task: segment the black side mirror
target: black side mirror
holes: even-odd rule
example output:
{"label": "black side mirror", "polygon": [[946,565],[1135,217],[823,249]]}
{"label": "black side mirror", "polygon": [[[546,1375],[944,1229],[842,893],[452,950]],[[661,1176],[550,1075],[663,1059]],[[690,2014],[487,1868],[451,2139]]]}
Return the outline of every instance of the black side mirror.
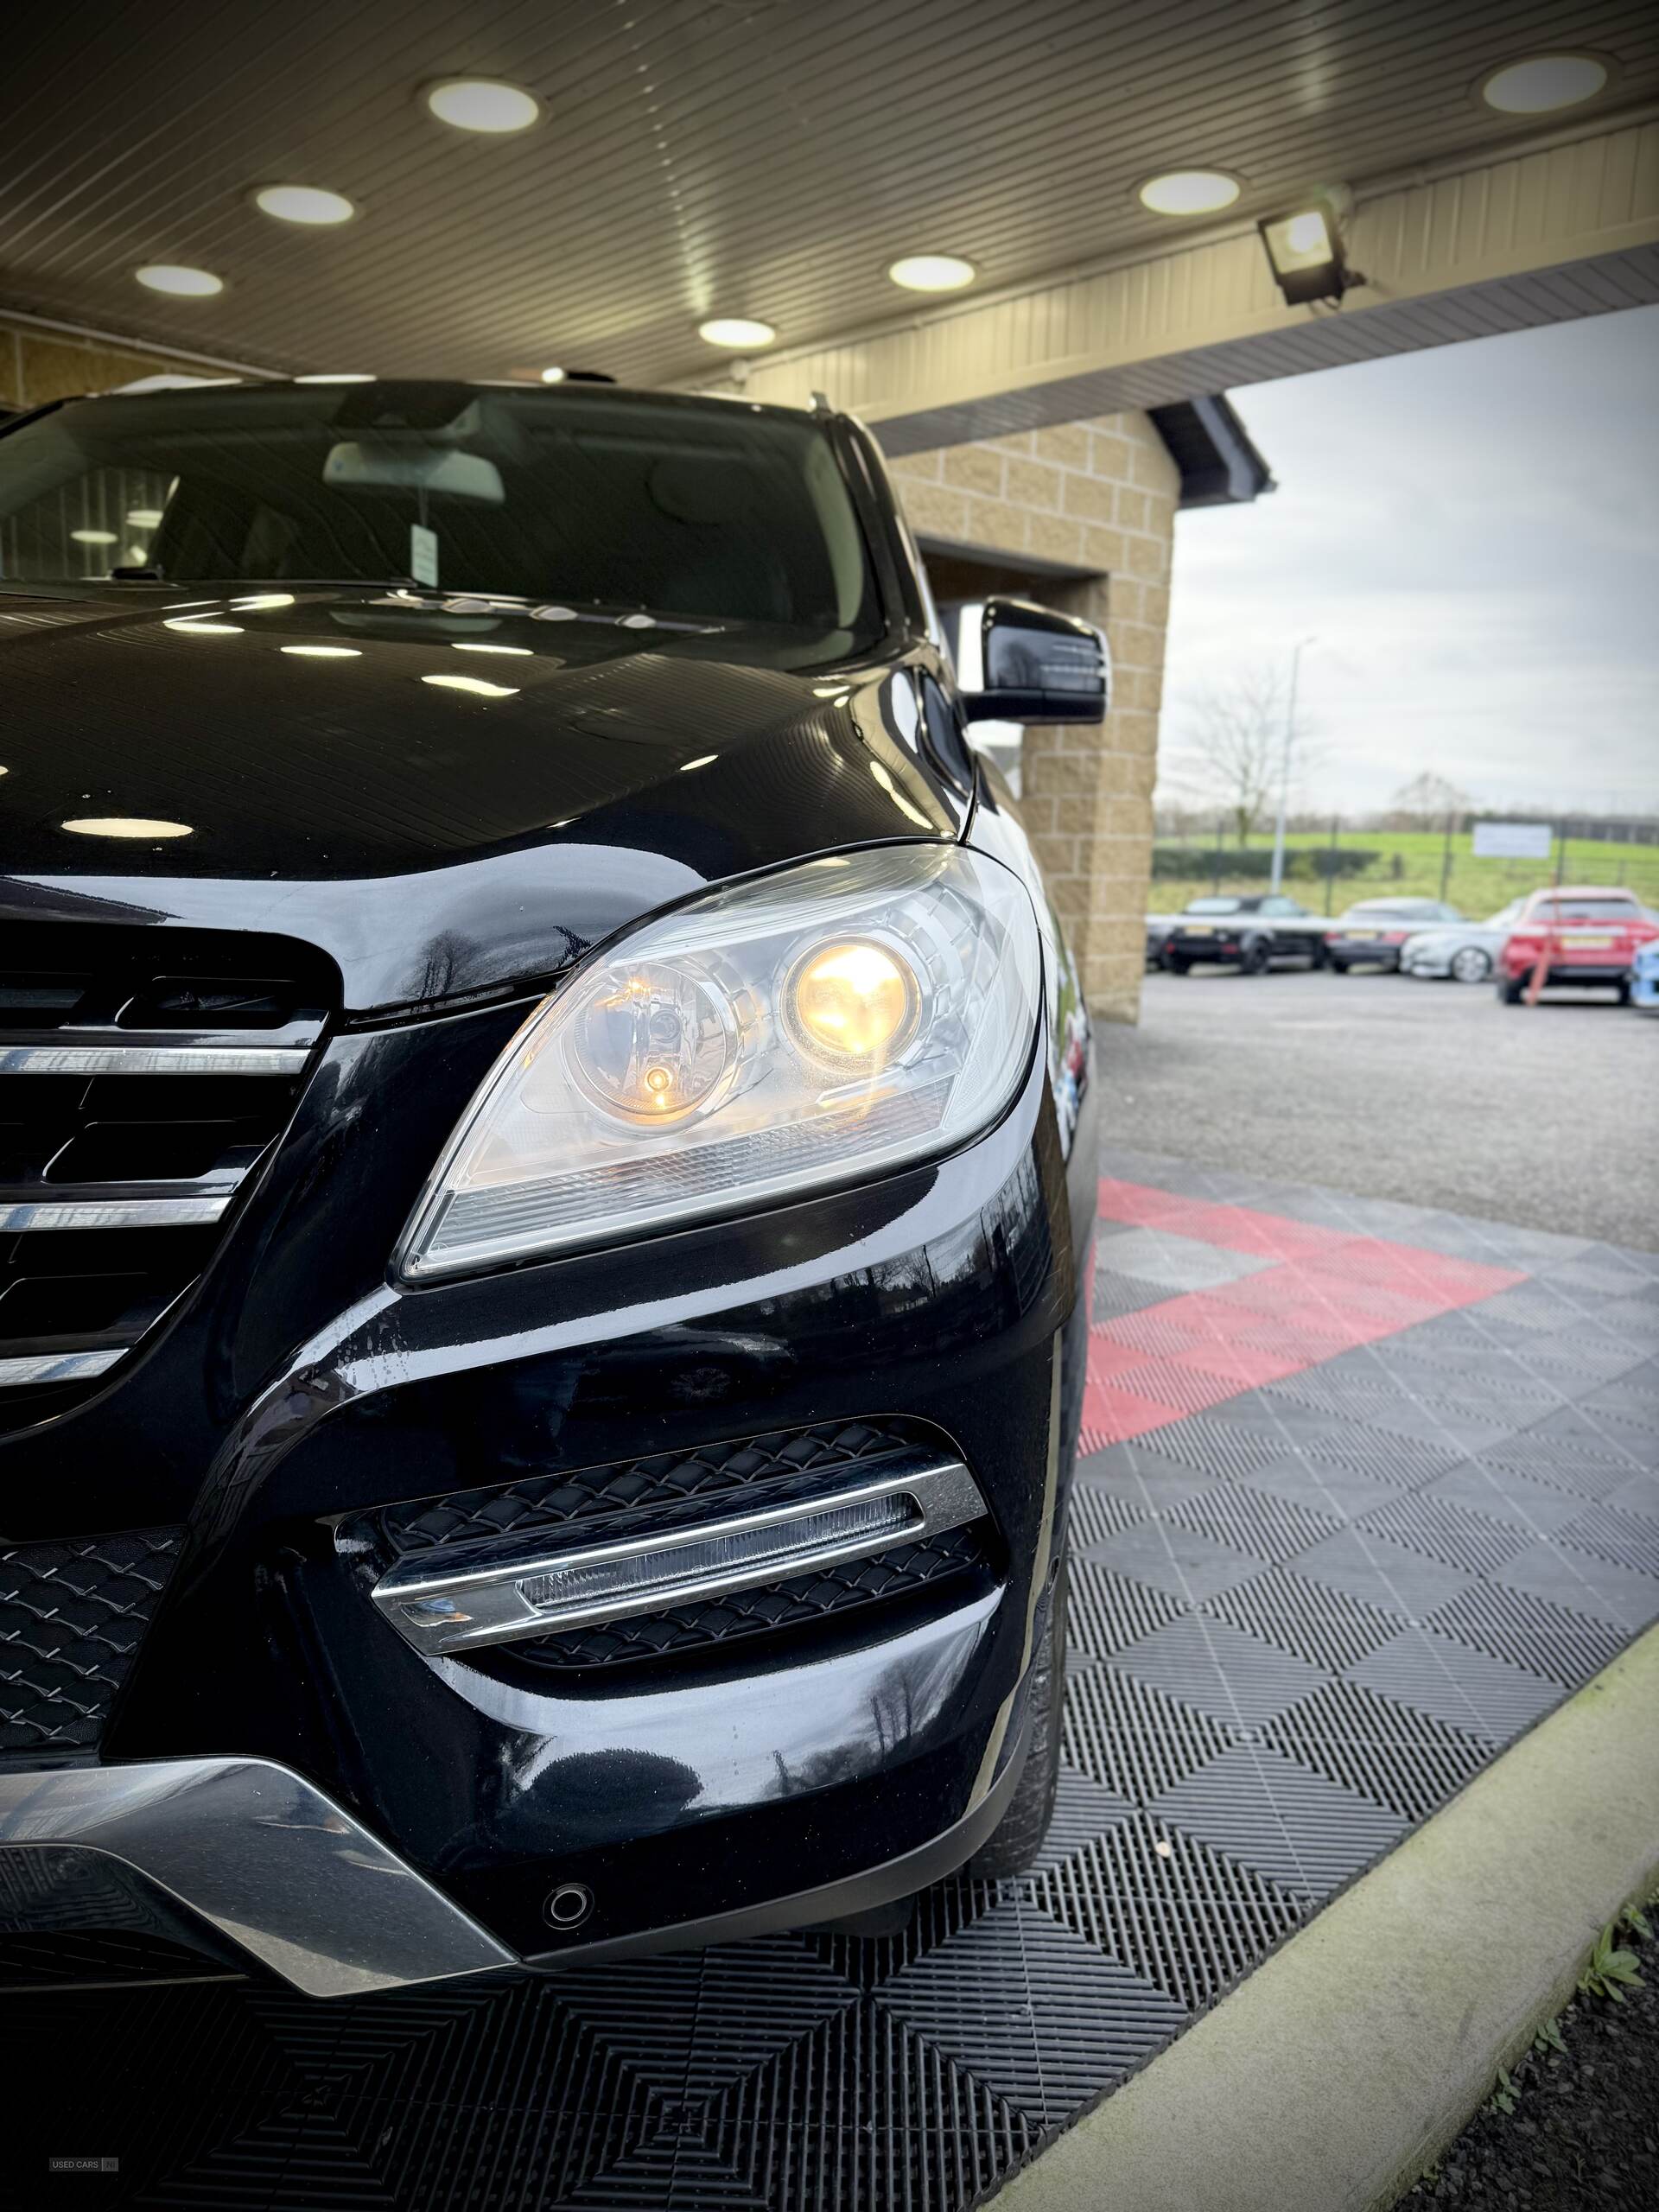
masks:
{"label": "black side mirror", "polygon": [[1098,723],[1105,719],[1109,696],[1109,659],[1104,637],[1090,622],[1039,605],[1010,599],[995,598],[963,607],[958,633],[959,674],[968,721],[1002,720],[1020,723]]}

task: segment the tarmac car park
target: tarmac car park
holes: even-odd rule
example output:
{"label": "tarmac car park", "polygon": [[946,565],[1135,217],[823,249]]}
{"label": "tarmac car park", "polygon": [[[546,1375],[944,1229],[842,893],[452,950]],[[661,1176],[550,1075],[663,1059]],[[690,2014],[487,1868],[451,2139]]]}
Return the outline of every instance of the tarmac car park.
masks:
{"label": "tarmac car park", "polygon": [[1166,937],[1161,957],[1162,966],[1179,976],[1200,964],[1233,966],[1247,976],[1263,973],[1281,958],[1300,958],[1316,968],[1325,964],[1324,923],[1293,899],[1281,893],[1208,896],[1192,900]]}
{"label": "tarmac car park", "polygon": [[1456,908],[1439,900],[1404,897],[1370,899],[1352,906],[1324,931],[1324,954],[1330,965],[1340,973],[1359,964],[1392,969],[1400,964],[1402,950],[1414,932],[1435,925],[1456,925],[1465,919]]}

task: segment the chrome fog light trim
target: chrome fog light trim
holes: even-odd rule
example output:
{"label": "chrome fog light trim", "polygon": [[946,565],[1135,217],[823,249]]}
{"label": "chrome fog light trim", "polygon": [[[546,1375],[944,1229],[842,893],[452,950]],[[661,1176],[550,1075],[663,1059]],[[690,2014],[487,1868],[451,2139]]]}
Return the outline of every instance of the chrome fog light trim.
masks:
{"label": "chrome fog light trim", "polygon": [[626,1618],[788,1579],[801,1573],[869,1555],[967,1523],[986,1513],[984,1500],[964,1465],[949,1456],[914,1452],[889,1461],[860,1482],[823,1495],[607,1541],[550,1543],[548,1537],[454,1548],[448,1554],[426,1553],[392,1569],[374,1586],[374,1600],[386,1619],[416,1650],[435,1656]]}

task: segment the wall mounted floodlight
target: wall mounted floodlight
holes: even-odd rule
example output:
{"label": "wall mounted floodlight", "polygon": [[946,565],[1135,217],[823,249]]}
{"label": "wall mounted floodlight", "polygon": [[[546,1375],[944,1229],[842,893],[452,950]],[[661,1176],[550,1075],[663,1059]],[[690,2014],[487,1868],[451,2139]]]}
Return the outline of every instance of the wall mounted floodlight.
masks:
{"label": "wall mounted floodlight", "polygon": [[1327,299],[1339,302],[1346,292],[1367,281],[1348,265],[1344,251],[1341,219],[1333,196],[1319,192],[1285,213],[1262,219],[1258,226],[1272,272],[1287,303],[1294,306]]}

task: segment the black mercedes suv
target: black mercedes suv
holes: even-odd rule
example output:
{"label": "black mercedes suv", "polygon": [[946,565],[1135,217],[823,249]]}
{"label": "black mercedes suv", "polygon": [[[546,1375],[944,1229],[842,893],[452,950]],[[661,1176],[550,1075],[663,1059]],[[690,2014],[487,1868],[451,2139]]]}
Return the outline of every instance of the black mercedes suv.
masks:
{"label": "black mercedes suv", "polygon": [[420,381],[255,384],[73,399],[12,422],[0,443],[0,1936],[29,1951],[175,1970],[183,1951],[324,1996],[874,1915],[962,1864],[1007,1873],[1038,1846],[1055,1789],[1067,1490],[1084,1377],[1096,1154],[1088,1014],[1014,803],[966,741],[976,716],[1089,722],[1106,710],[1105,647],[1089,625],[1006,600],[971,611],[958,675],[873,442],[848,417],[573,382],[554,391]]}

